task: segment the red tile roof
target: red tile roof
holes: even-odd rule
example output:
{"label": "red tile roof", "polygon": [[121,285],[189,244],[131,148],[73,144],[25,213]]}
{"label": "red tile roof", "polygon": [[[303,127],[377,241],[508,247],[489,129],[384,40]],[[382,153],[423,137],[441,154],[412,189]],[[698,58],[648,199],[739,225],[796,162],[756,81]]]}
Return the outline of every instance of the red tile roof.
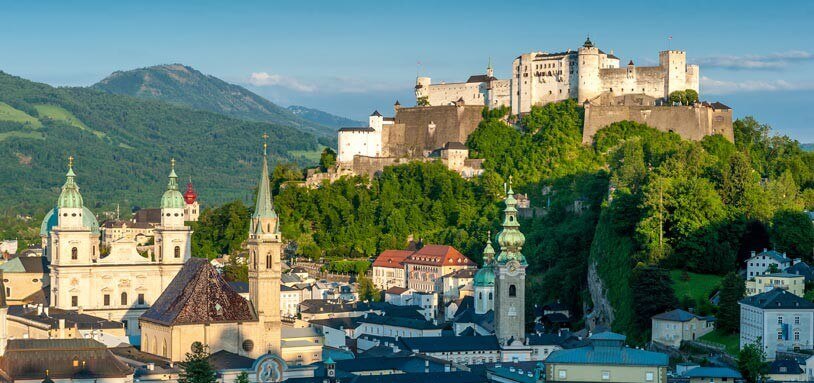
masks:
{"label": "red tile roof", "polygon": [[402,262],[409,256],[414,253],[412,251],[402,250],[385,250],[377,257],[373,264],[373,267],[401,268],[403,268]]}
{"label": "red tile roof", "polygon": [[440,245],[426,245],[411,255],[403,262],[409,264],[417,264],[437,266],[477,266],[474,262],[462,254],[452,246]]}

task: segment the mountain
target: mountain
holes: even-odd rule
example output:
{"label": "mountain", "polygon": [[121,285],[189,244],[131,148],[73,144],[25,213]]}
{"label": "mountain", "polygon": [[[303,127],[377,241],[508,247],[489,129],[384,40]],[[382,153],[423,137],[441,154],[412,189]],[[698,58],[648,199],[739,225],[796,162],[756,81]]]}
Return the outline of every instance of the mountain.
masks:
{"label": "mountain", "polygon": [[810,151],[808,152],[814,151],[814,143],[806,143],[804,144],[800,144],[801,149],[802,149],[805,151]]}
{"label": "mountain", "polygon": [[76,157],[75,168],[86,204],[97,212],[121,204],[122,210],[135,205],[145,207],[157,206],[166,185],[170,159],[177,159],[177,172],[184,182],[191,175],[205,207],[251,195],[259,175],[262,134],[269,133],[270,162],[296,162],[304,166],[321,147],[314,136],[288,125],[243,120],[216,113],[196,110],[163,102],[112,94],[89,88],[56,88],[0,72],[0,169],[4,182],[0,192],[0,207],[18,212],[37,212],[53,206],[64,180],[68,155]]}
{"label": "mountain", "polygon": [[191,67],[180,64],[169,64],[124,71],[117,71],[92,86],[92,88],[115,94],[126,95],[144,99],[158,100],[202,110],[219,113],[236,118],[286,125],[311,133],[322,139],[327,139],[326,144],[336,139],[334,127],[322,125],[296,115],[289,110],[274,103],[240,86],[228,83],[214,76],[206,75]]}
{"label": "mountain", "polygon": [[337,129],[343,127],[349,127],[366,125],[367,123],[335,115],[316,109],[300,106],[292,105],[287,108],[294,114],[302,118],[315,123]]}

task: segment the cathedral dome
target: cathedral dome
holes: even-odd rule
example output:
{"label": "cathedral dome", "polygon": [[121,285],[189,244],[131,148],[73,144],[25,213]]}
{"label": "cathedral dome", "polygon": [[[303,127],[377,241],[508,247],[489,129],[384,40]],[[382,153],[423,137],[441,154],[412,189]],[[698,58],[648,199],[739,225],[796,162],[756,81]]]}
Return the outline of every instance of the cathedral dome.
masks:
{"label": "cathedral dome", "polygon": [[79,192],[79,188],[75,181],[76,176],[72,169],[73,157],[69,157],[69,169],[66,175],[66,181],[62,188],[62,191],[58,200],[57,206],[61,208],[83,208],[83,198]]}
{"label": "cathedral dome", "polygon": [[171,159],[171,171],[167,188],[162,197],[161,202],[161,209],[183,209],[185,206],[185,201],[183,196],[178,189],[177,175],[174,170],[175,160]]}
{"label": "cathedral dome", "polygon": [[[40,231],[40,236],[47,236],[51,229],[58,224],[58,208],[54,208],[46,214],[41,224]],[[84,206],[82,212],[83,226],[90,228],[91,232],[98,235],[100,233],[99,224],[95,216],[91,210]]]}

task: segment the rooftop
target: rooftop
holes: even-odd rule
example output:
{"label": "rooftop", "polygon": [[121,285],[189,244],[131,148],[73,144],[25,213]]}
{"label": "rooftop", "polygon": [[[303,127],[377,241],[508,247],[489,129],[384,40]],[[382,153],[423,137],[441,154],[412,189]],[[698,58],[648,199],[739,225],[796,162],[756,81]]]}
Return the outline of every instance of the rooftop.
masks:
{"label": "rooftop", "polygon": [[379,255],[373,263],[373,267],[403,268],[402,262],[414,252],[407,250],[385,250]]}
{"label": "rooftop", "polygon": [[491,351],[500,350],[500,346],[496,337],[492,336],[451,336],[439,338],[437,337],[401,337],[400,341],[406,349],[412,350],[414,352],[430,353],[435,352],[449,352],[472,351],[478,350],[485,351]]}
{"label": "rooftop", "polygon": [[786,290],[777,288],[767,292],[747,297],[740,301],[741,304],[747,305],[763,309],[814,309],[814,303],[796,295],[788,292]]}
{"label": "rooftop", "polygon": [[11,339],[8,343],[5,355],[0,358],[0,368],[12,381],[29,380],[43,380],[48,369],[50,379],[86,379],[91,380],[109,378],[124,378],[133,374],[134,370],[120,360],[101,343],[90,339]]}
{"label": "rooftop", "polygon": [[415,264],[437,266],[476,266],[476,264],[453,247],[445,245],[426,245],[412,254],[403,262],[407,264]]}

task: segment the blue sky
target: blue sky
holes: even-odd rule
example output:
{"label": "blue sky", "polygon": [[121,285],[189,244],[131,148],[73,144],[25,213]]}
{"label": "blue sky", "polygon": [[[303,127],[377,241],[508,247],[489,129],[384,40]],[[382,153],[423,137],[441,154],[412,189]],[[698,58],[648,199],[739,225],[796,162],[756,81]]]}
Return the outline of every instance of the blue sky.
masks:
{"label": "blue sky", "polygon": [[282,105],[299,104],[358,119],[377,109],[390,114],[395,99],[410,105],[416,70],[436,80],[461,81],[471,74],[482,73],[490,56],[498,77],[508,77],[513,57],[528,51],[555,51],[578,47],[588,34],[601,49],[641,65],[657,63],[657,51],[669,46],[688,51],[688,61],[701,64],[702,99],[719,100],[733,107],[737,116],[750,115],[773,126],[775,131],[805,142],[814,142],[810,103],[814,95],[814,1],[718,1],[713,2],[661,1],[518,1],[512,2],[392,1],[156,1],[124,2],[100,1],[0,1],[1,71],[55,85],[90,85],[114,71],[165,63],[182,63],[231,82],[241,84]]}

